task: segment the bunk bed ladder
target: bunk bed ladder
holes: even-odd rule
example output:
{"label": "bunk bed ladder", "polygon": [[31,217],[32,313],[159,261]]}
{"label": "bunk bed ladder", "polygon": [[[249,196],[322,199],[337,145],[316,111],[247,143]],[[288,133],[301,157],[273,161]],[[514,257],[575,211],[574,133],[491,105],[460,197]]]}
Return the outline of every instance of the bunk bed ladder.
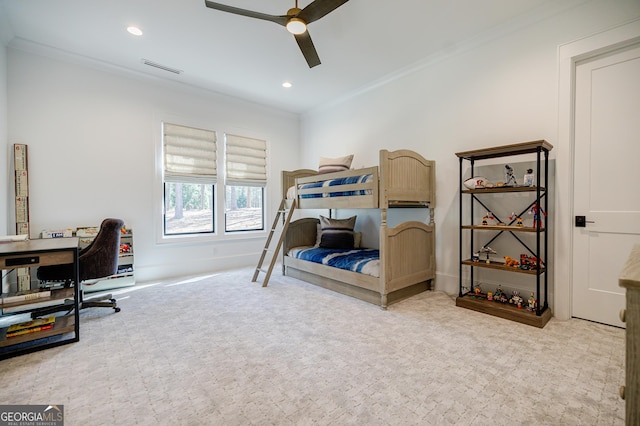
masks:
{"label": "bunk bed ladder", "polygon": [[[285,237],[286,231],[293,215],[293,213],[296,207],[296,202],[294,199],[291,206],[287,211],[286,206],[286,201],[283,197],[279,207],[272,226],[253,276],[252,282],[256,282],[260,272],[266,273],[262,286],[266,287],[276,262],[281,247]],[[281,218],[282,218],[282,229],[280,237],[277,242],[275,249],[271,251],[269,248],[276,229]],[[267,252],[271,252],[272,254],[268,269],[261,269],[266,258]]]}

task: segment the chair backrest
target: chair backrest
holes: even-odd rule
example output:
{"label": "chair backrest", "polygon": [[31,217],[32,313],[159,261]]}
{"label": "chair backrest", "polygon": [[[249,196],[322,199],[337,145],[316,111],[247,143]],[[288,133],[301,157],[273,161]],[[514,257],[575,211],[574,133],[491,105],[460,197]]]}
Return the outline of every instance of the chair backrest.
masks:
{"label": "chair backrest", "polygon": [[79,263],[80,277],[81,281],[100,278],[115,274],[117,272],[120,243],[121,228],[125,225],[123,221],[119,219],[107,218],[101,224],[98,233],[90,245],[81,251],[79,257]]}

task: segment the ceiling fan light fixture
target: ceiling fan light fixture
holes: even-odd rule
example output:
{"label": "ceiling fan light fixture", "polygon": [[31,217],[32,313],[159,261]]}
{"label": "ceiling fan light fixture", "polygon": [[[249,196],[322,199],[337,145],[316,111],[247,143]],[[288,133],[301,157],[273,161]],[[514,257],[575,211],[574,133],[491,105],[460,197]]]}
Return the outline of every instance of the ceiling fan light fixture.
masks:
{"label": "ceiling fan light fixture", "polygon": [[302,34],[306,31],[306,24],[302,19],[293,17],[295,18],[290,18],[286,25],[287,30],[291,33],[295,35]]}

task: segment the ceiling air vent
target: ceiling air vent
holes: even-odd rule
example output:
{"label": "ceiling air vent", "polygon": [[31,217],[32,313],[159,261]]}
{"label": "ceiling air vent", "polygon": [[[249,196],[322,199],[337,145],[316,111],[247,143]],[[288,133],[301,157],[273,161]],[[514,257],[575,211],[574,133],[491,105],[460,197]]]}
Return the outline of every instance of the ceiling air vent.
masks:
{"label": "ceiling air vent", "polygon": [[157,68],[166,71],[176,74],[180,74],[184,71],[177,69],[173,68],[151,61],[143,58],[142,61],[143,64]]}

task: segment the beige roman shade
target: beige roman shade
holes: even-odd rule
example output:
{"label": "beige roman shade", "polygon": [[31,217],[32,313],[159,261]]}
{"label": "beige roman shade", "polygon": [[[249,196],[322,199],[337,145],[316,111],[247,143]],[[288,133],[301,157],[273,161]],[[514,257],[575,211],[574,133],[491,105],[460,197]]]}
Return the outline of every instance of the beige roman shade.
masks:
{"label": "beige roman shade", "polygon": [[226,167],[226,185],[251,186],[265,186],[267,178],[266,165],[266,141],[234,135],[226,134],[226,159],[225,163]]}
{"label": "beige roman shade", "polygon": [[165,182],[201,183],[214,184],[217,176],[216,135],[215,131],[194,128],[167,123],[163,123],[164,166]]}

